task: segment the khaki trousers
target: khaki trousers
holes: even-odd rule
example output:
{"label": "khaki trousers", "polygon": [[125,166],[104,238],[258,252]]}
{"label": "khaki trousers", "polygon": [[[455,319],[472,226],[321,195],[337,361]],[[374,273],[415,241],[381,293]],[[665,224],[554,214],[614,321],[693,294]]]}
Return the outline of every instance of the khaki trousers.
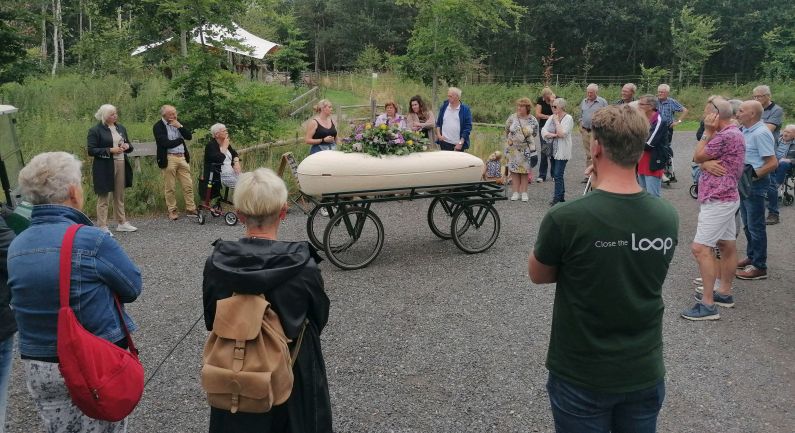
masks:
{"label": "khaki trousers", "polygon": [[177,201],[174,193],[176,181],[178,178],[181,185],[185,202],[185,208],[186,212],[196,212],[196,208],[192,183],[190,166],[183,156],[167,155],[168,163],[167,167],[163,169],[165,201],[169,214],[175,214],[177,211]]}
{"label": "khaki trousers", "polygon": [[[114,201],[113,206],[114,217],[119,224],[126,222],[126,217],[124,205],[125,173],[125,165],[123,159],[118,160],[114,159],[114,184],[113,197]],[[108,227],[108,217],[109,195],[112,193],[97,194],[97,225],[100,227]]]}
{"label": "khaki trousers", "polygon": [[582,146],[585,152],[586,162],[586,167],[592,164],[592,160],[590,150],[591,133],[585,129],[581,127]]}

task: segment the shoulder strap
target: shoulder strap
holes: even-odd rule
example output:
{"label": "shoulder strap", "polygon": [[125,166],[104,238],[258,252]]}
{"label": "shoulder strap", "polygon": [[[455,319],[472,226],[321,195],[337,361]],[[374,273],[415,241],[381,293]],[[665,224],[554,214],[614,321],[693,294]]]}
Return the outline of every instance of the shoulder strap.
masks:
{"label": "shoulder strap", "polygon": [[300,333],[296,343],[290,357],[290,364],[291,368],[292,368],[296,360],[299,353],[301,347],[304,334],[308,323],[308,319],[305,319]]}

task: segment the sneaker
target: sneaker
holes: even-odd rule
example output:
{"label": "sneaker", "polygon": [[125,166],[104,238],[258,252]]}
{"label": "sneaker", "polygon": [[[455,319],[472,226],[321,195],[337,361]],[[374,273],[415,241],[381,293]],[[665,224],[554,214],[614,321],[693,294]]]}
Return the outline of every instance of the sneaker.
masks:
{"label": "sneaker", "polygon": [[320,213],[323,217],[327,217],[329,216],[329,212],[328,212],[327,208],[324,207],[320,209]]}
{"label": "sneaker", "polygon": [[540,177],[539,177],[535,179],[535,182],[538,183],[542,183],[546,180],[544,178]]}
{"label": "sneaker", "polygon": [[745,269],[737,271],[735,275],[738,279],[747,280],[758,280],[767,279],[767,269],[759,269],[752,265],[748,265]]}
{"label": "sneaker", "polygon": [[766,226],[767,225],[772,225],[779,224],[780,220],[779,215],[774,213],[769,213],[765,221]]}
{"label": "sneaker", "polygon": [[125,223],[117,225],[116,230],[116,231],[121,232],[133,232],[137,231],[137,228],[133,226],[128,222],[125,222]]}
{"label": "sneaker", "polygon": [[107,226],[102,226],[97,228],[101,229],[100,230],[106,233],[112,237],[114,237],[113,233],[110,230]]}
{"label": "sneaker", "polygon": [[174,221],[178,220],[178,216],[177,212],[173,211],[169,211],[168,216],[169,220]]}
{"label": "sneaker", "polygon": [[748,266],[752,264],[752,262],[750,258],[746,258],[740,261],[739,261],[736,267],[736,269],[741,270],[743,270]]}
{"label": "sneaker", "polygon": [[527,194],[526,192],[521,194],[521,201],[526,202],[530,201],[529,200],[528,192]]}
{"label": "sneaker", "polygon": [[693,285],[698,286],[702,286],[703,284],[703,280],[701,277],[697,277],[692,280]]}
{"label": "sneaker", "polygon": [[682,317],[688,320],[696,321],[715,320],[721,319],[716,305],[708,306],[698,301],[693,307],[682,311],[681,316]]}
{"label": "sneaker", "polygon": [[511,201],[516,201],[518,200],[520,196],[518,192],[514,192],[510,198]]}
{"label": "sneaker", "polygon": [[663,174],[661,179],[663,183],[666,183],[671,181],[671,179],[667,176],[664,174]]}
{"label": "sneaker", "polygon": [[[723,295],[717,292],[713,292],[713,296],[714,304],[722,307],[726,307],[730,308],[734,306],[733,295]],[[695,300],[701,303],[703,297],[703,293],[695,293],[694,296]]]}

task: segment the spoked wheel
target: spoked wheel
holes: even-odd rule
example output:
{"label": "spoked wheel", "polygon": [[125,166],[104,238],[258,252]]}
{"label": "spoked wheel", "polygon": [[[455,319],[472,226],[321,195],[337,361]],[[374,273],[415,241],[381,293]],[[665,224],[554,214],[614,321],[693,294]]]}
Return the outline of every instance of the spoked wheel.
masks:
{"label": "spoked wheel", "polygon": [[689,192],[690,196],[694,199],[697,199],[698,197],[698,185],[696,184],[692,184],[689,190]]}
{"label": "spoked wheel", "polygon": [[453,238],[450,232],[451,223],[454,213],[460,206],[448,198],[438,197],[433,199],[428,209],[427,218],[429,226],[432,232],[438,237],[445,240]]}
{"label": "spoked wheel", "polygon": [[[307,234],[310,242],[317,250],[324,251],[323,236],[329,221],[329,218],[334,216],[336,212],[332,206],[322,206],[318,205],[313,208],[308,215],[307,220]],[[327,215],[322,214],[322,209],[326,209]]]}
{"label": "spoked wheel", "polygon": [[198,212],[197,216],[197,220],[200,225],[204,225],[205,223],[207,218],[206,213],[207,211],[203,209],[200,209]]}
{"label": "spoked wheel", "polygon": [[344,270],[352,270],[366,267],[377,257],[383,247],[384,237],[384,231],[382,223],[375,213],[366,208],[358,206],[352,206],[342,210],[331,218],[324,233],[323,242],[325,252],[328,259],[335,265]]}
{"label": "spoked wheel", "polygon": [[452,237],[456,246],[463,251],[470,254],[479,253],[485,251],[491,247],[496,241],[500,231],[500,219],[496,210],[490,203],[474,203],[476,204],[462,205],[455,212],[452,219],[451,228]]}
{"label": "spoked wheel", "polygon": [[785,206],[789,206],[793,205],[793,201],[795,201],[795,196],[794,196],[791,194],[785,193],[785,194],[783,197],[783,203]]}
{"label": "spoked wheel", "polygon": [[235,212],[231,211],[225,213],[224,218],[226,224],[230,226],[233,226],[237,224],[238,220],[238,218]]}

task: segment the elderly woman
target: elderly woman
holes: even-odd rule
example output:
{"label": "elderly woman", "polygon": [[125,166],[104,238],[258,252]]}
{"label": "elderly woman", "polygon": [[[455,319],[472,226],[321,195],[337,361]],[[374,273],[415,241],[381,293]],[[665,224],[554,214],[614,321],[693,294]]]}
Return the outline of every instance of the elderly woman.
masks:
{"label": "elderly woman", "polygon": [[376,126],[383,125],[391,126],[396,125],[401,129],[407,129],[406,121],[404,117],[399,114],[399,106],[393,101],[389,99],[384,106],[385,112],[381,114],[376,118],[375,123]]}
{"label": "elderly woman", "polygon": [[232,296],[233,292],[244,294],[261,294],[265,296],[278,316],[286,337],[293,341],[288,345],[292,354],[302,332],[303,336],[293,368],[294,386],[287,402],[273,408],[267,413],[236,413],[211,407],[209,432],[229,433],[246,432],[332,432],[331,408],[325,366],[320,343],[320,334],[327,322],[329,310],[329,300],[324,290],[323,280],[318,265],[320,258],[309,242],[290,242],[277,240],[280,222],[286,218],[288,193],[284,183],[272,170],[260,168],[240,175],[234,194],[234,202],[239,216],[246,226],[245,236],[237,241],[217,241],[204,269],[203,294],[205,325],[212,331],[217,301]]}
{"label": "elderly woman", "polygon": [[531,113],[532,101],[527,98],[520,98],[516,103],[516,111],[507,119],[505,128],[506,140],[505,154],[508,158],[507,166],[512,178],[511,182],[513,193],[510,200],[514,201],[518,200],[521,193],[521,200],[525,202],[529,200],[527,191],[529,179],[533,165],[531,161],[532,156],[537,158],[535,140],[539,133],[539,123]]}
{"label": "elderly woman", "polygon": [[435,126],[435,117],[432,111],[428,108],[426,106],[420,95],[415,95],[410,100],[410,111],[406,118],[406,124],[408,129],[420,132],[427,138],[433,140],[432,134]]}
{"label": "elderly woman", "polygon": [[645,143],[645,147],[638,164],[637,172],[639,185],[650,194],[659,197],[661,196],[662,176],[667,158],[667,154],[665,144],[667,129],[660,120],[660,116],[657,110],[657,98],[652,95],[645,95],[639,98],[638,107],[650,123],[649,135]]}
{"label": "elderly woman", "polygon": [[333,150],[336,148],[337,136],[338,133],[332,118],[333,107],[331,101],[324,99],[318,102],[314,107],[315,116],[307,123],[305,137],[306,144],[310,145],[310,155],[325,150]]}
{"label": "elderly woman", "polygon": [[567,104],[565,99],[561,98],[556,98],[552,104],[553,115],[547,121],[541,133],[546,140],[551,141],[551,154],[554,160],[553,163],[552,175],[554,179],[554,189],[553,198],[549,205],[554,205],[565,200],[565,193],[564,174],[566,165],[572,154],[572,141],[571,134],[574,123],[572,116],[566,113]]}
{"label": "elderly woman", "polygon": [[[535,115],[539,123],[540,128],[544,127],[547,121],[553,114],[551,106],[556,97],[552,89],[548,87],[544,87],[541,92],[541,96],[537,99],[535,109]],[[548,172],[552,172],[552,164],[554,160],[551,153],[551,142],[549,142],[542,136],[540,136],[540,142],[541,146],[540,153],[540,157],[539,172],[535,182],[545,182]]]}
{"label": "elderly woman", "polygon": [[[33,205],[30,226],[15,238],[8,251],[8,283],[12,293],[12,305],[19,331],[19,350],[26,375],[27,387],[48,432],[116,433],[126,431],[126,420],[114,423],[88,418],[73,404],[60,372],[57,355],[57,329],[59,306],[59,259],[62,240],[68,227],[77,224],[86,225],[76,233],[73,246],[70,304],[80,322],[86,330],[119,346],[127,348],[127,342],[119,315],[114,303],[114,294],[124,303],[133,302],[141,293],[142,281],[140,272],[121,247],[108,233],[93,226],[89,218],[81,212],[84,203],[81,176],[81,162],[66,152],[50,152],[37,155],[19,173],[19,186],[22,196]],[[124,312],[124,321],[131,332],[137,328],[132,319]]]}
{"label": "elderly woman", "polygon": [[116,230],[120,232],[132,232],[138,230],[128,222],[126,218],[124,203],[124,189],[132,186],[133,173],[127,154],[133,151],[126,130],[122,125],[117,123],[118,119],[117,109],[113,105],[105,104],[100,107],[94,117],[100,122],[88,131],[87,144],[87,153],[94,158],[92,167],[94,191],[97,195],[97,224],[100,229],[109,233],[107,217],[108,211],[109,193],[113,194],[114,202],[113,206],[114,216],[118,223]]}
{"label": "elderly woman", "polygon": [[225,125],[217,123],[210,127],[210,132],[212,136],[205,148],[204,160],[203,179],[208,179],[211,171],[214,173],[214,179],[218,181],[225,186],[234,188],[241,172],[240,160],[237,152],[232,148],[228,131]]}

